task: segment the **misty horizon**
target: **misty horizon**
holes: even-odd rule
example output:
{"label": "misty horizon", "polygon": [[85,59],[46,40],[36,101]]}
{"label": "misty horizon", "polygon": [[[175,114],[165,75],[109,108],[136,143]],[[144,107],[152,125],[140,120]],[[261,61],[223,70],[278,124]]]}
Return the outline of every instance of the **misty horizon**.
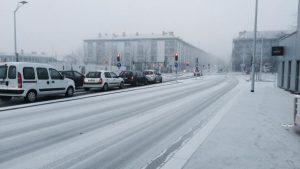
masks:
{"label": "misty horizon", "polygon": [[[124,32],[128,35],[134,35],[137,31],[141,34],[160,34],[164,31],[169,32],[174,32],[175,36],[180,38],[197,47],[220,58],[229,59],[231,55],[232,45],[232,39],[238,36],[239,32],[244,31],[253,31],[254,17],[254,0],[245,2],[236,0],[221,2],[215,0],[211,1],[204,0],[200,1],[190,0],[182,2],[178,1],[163,0],[145,1],[132,0],[124,1],[119,0],[111,1],[104,1],[88,0],[83,2],[66,0],[56,1],[45,0],[41,1],[35,0],[30,0],[28,4],[24,5],[17,13],[17,24],[18,52],[22,49],[25,53],[29,53],[33,51],[40,53],[44,52],[48,55],[57,55],[61,58],[63,56],[79,50],[83,50],[83,40],[98,37],[99,33],[110,35],[114,33],[120,35]],[[297,0],[283,1],[285,0],[266,0],[264,1],[259,1],[258,31],[291,30],[295,29],[297,18]],[[0,23],[2,28],[0,30],[0,52],[13,53],[13,11],[15,10],[18,0],[4,0],[0,2]]]}

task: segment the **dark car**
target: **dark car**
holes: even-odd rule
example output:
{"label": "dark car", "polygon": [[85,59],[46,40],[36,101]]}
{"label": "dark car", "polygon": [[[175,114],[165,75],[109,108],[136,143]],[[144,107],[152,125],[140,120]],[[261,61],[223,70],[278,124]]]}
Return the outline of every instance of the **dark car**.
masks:
{"label": "dark car", "polygon": [[61,74],[65,76],[65,77],[73,80],[75,84],[75,87],[78,88],[82,87],[83,85],[84,79],[86,77],[82,74],[76,71],[75,71],[69,70],[71,71],[60,71]]}
{"label": "dark car", "polygon": [[144,72],[138,71],[122,71],[119,75],[120,77],[124,79],[125,84],[129,84],[131,85],[138,86],[142,84],[145,85],[148,83],[147,79],[143,73]]}

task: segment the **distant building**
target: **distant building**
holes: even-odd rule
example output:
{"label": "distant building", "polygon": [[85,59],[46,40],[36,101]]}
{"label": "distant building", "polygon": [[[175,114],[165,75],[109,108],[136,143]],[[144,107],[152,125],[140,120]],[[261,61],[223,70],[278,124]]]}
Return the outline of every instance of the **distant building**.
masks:
{"label": "distant building", "polygon": [[168,33],[164,32],[159,35],[152,34],[150,35],[141,35],[137,33],[134,35],[127,35],[124,33],[120,36],[113,34],[109,37],[106,33],[103,37],[100,33],[98,38],[84,40],[84,60],[86,64],[93,63],[110,66],[116,65],[116,57],[119,53],[121,57],[121,64],[128,69],[144,70],[145,69],[154,69],[166,71],[170,71],[174,70],[174,56],[177,51],[179,54],[179,70],[192,69],[195,65],[196,58],[199,58],[199,65],[206,65],[213,62],[213,57],[204,51],[184,41],[178,37],[175,37],[173,32]]}
{"label": "distant building", "polygon": [[[269,70],[273,72],[277,70],[276,58],[272,57],[272,56],[271,52],[272,46],[278,46],[279,42],[279,39],[287,35],[288,33],[284,31],[260,31],[262,32],[257,32],[257,46],[255,63],[256,71],[259,71],[261,56],[262,58],[262,63],[263,67],[267,67]],[[232,71],[241,72],[250,71],[251,67],[251,60],[253,53],[253,45],[254,33],[252,32],[242,31],[244,32],[240,32],[238,37],[234,39],[233,38],[232,61]]]}
{"label": "distant building", "polygon": [[[42,63],[53,63],[58,61],[53,57],[48,56],[44,55],[38,55],[35,53],[33,54],[20,54],[19,57],[19,62],[25,62]],[[0,62],[15,62],[16,60],[16,56],[14,54],[10,54],[0,53]]]}

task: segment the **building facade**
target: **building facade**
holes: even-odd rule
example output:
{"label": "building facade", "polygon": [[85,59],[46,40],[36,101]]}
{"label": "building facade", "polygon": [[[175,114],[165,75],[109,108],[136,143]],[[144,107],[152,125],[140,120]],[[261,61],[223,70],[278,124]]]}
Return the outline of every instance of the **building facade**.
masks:
{"label": "building facade", "polygon": [[300,93],[300,33],[299,35],[300,29],[300,4],[299,2],[298,13],[298,23],[297,30],[294,32],[281,39],[280,40],[279,45],[283,47],[284,48],[284,52],[283,56],[279,56],[278,59],[278,74],[277,83],[278,87],[280,87],[286,90],[288,90],[295,93]]}
{"label": "building facade", "polygon": [[101,65],[105,65],[109,67],[116,65],[116,58],[119,53],[121,57],[121,64],[126,67],[127,70],[133,69],[137,70],[154,69],[160,70],[166,72],[173,72],[175,65],[174,56],[177,51],[179,55],[179,70],[185,70],[192,69],[195,65],[196,58],[198,58],[201,65],[208,64],[214,61],[214,58],[207,53],[200,49],[184,41],[178,37],[175,37],[172,32],[168,33],[164,33],[159,35],[141,35],[137,34],[132,36],[127,36],[124,32],[122,36],[118,36],[114,34],[111,36],[100,36],[97,38],[84,40],[84,61],[86,64],[91,63],[95,63]]}
{"label": "building facade", "polygon": [[[255,57],[255,70],[258,72],[261,64],[263,68],[268,68],[268,70],[273,72],[277,70],[277,62],[276,58],[272,57],[272,46],[278,46],[279,42],[279,39],[287,35],[288,33],[281,31],[262,31],[257,33],[257,45]],[[251,61],[253,53],[253,38],[255,33],[251,32],[244,31],[239,33],[239,36],[233,40],[232,59],[232,71],[241,72],[249,72],[251,68]]]}

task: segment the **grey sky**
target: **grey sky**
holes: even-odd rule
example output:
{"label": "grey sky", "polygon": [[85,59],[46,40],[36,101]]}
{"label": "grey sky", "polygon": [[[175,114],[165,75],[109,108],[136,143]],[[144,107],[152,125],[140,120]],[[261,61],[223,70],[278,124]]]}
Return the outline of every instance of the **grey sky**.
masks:
{"label": "grey sky", "polygon": [[[231,54],[232,38],[236,36],[239,31],[248,30],[253,30],[254,16],[254,6],[255,0],[105,0],[28,0],[30,4],[27,4],[18,11],[18,48],[22,49],[26,52],[37,51],[38,53],[45,52],[50,55],[56,52],[61,56],[76,51],[82,47],[82,39],[92,38],[97,36],[100,31],[102,34],[109,33],[115,33],[120,34],[124,32],[131,35],[138,31],[142,34],[159,33],[163,31],[174,31],[176,35],[189,42],[211,53],[227,59]],[[291,28],[296,25],[298,0],[259,0],[259,13],[258,30],[286,30]],[[18,0],[0,0],[0,52],[13,52],[13,11],[16,7]]]}

